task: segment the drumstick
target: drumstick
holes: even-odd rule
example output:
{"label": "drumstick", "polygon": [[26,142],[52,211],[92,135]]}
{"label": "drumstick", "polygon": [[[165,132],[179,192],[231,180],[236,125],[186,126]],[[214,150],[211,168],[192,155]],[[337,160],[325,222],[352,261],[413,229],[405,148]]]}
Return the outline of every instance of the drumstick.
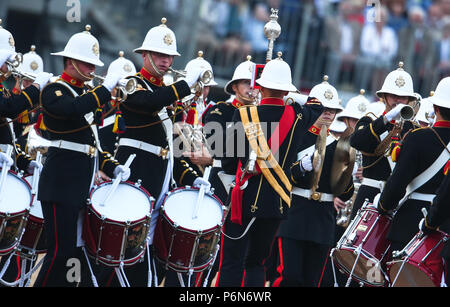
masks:
{"label": "drumstick", "polygon": [[[7,167],[6,162],[7,161],[3,161],[1,174],[0,181],[0,200],[3,194],[2,192],[4,188],[4,183],[6,179],[7,174],[10,168],[11,167]],[[9,157],[11,156],[13,150],[13,146],[8,144],[7,147],[5,154]]]}
{"label": "drumstick", "polygon": [[[121,176],[119,177],[118,175],[113,181],[111,188],[108,193],[105,199],[100,205],[103,206],[107,203],[116,189],[118,185],[121,181]],[[136,155],[137,154],[131,154],[128,158],[124,166],[129,168]]]}
{"label": "drumstick", "polygon": [[[200,204],[203,200],[204,195],[205,191],[205,186],[203,183],[200,188],[198,197],[196,203],[193,213],[192,219],[193,219],[197,218],[197,214],[199,209]],[[211,166],[208,166],[205,170],[203,177],[203,179],[208,180],[211,168]]]}
{"label": "drumstick", "polygon": [[[33,176],[32,187],[32,194],[35,195],[38,187],[37,187],[39,180],[40,175],[40,171],[38,166],[36,166],[34,170]],[[36,157],[36,161],[39,165],[41,162],[41,152],[37,150]]]}

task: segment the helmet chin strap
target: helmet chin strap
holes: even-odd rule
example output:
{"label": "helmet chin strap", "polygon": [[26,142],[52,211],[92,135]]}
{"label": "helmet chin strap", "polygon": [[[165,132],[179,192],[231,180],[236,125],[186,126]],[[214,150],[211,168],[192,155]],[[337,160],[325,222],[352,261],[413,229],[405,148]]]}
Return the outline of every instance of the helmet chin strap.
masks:
{"label": "helmet chin strap", "polygon": [[158,76],[159,77],[163,77],[165,73],[165,72],[160,71],[156,66],[151,56],[150,57],[150,52],[148,52],[147,51],[146,56],[148,59],[153,69],[156,73]]}
{"label": "helmet chin strap", "polygon": [[87,75],[81,72],[79,68],[78,67],[77,62],[76,64],[72,58],[71,61],[71,62],[76,71],[84,78],[89,79],[87,80],[92,80],[94,77],[91,75]]}

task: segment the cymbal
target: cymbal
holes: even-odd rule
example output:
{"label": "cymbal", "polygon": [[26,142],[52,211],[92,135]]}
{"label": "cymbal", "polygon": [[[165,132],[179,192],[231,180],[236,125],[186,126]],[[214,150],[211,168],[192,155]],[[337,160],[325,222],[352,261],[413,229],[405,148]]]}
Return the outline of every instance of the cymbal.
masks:
{"label": "cymbal", "polygon": [[333,158],[330,182],[333,195],[337,196],[343,193],[345,190],[352,177],[353,171],[356,155],[356,150],[350,146],[350,134],[345,136],[341,136],[337,144]]}

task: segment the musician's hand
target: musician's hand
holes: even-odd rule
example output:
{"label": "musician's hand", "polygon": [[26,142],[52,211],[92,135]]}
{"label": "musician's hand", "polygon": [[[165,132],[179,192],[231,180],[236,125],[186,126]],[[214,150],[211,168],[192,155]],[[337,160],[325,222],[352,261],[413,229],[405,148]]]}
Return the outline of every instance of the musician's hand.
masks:
{"label": "musician's hand", "polygon": [[99,170],[96,175],[95,178],[95,182],[94,180],[95,185],[98,185],[105,181],[108,181],[112,179],[103,172],[104,171]]}
{"label": "musician's hand", "polygon": [[391,122],[392,120],[396,120],[400,118],[400,113],[401,109],[406,105],[404,104],[399,104],[387,113],[384,116],[387,122]]}
{"label": "musician's hand", "polygon": [[199,79],[204,70],[204,69],[197,67],[193,67],[193,68],[189,70],[186,72],[186,76],[184,79],[190,88],[194,87],[193,86]]}
{"label": "musician's hand", "polygon": [[35,169],[38,168],[39,172],[41,171],[43,167],[42,163],[35,161],[37,160],[32,160],[29,164],[28,169],[27,167],[27,172],[30,174],[34,174]]}
{"label": "musician's hand", "polygon": [[300,164],[300,169],[302,172],[303,173],[308,172],[313,170],[313,168],[312,157],[309,155],[305,155],[300,161],[299,166]]}
{"label": "musician's hand", "polygon": [[183,156],[188,157],[191,161],[192,163],[203,166],[212,164],[213,160],[211,155],[206,147],[202,147],[202,150],[193,152],[185,152],[184,151]]}
{"label": "musician's hand", "polygon": [[121,178],[121,181],[127,181],[131,174],[131,172],[130,168],[123,165],[118,165],[114,170],[114,178],[117,178],[120,174]]}
{"label": "musician's hand", "polygon": [[102,84],[107,90],[111,92],[116,86],[121,79],[122,79],[122,75],[116,72],[112,71],[113,72],[108,73],[105,78]]}
{"label": "musician's hand", "polygon": [[334,200],[334,207],[337,212],[339,212],[340,209],[345,209],[346,207],[346,203],[339,198],[337,197],[335,197]]}
{"label": "musician's hand", "polygon": [[42,72],[40,72],[36,77],[36,78],[33,83],[34,85],[38,85],[39,86],[38,89],[42,89],[50,80],[50,79],[53,75],[52,73]]}
{"label": "musician's hand", "polygon": [[14,160],[9,156],[3,152],[0,152],[0,165],[3,165],[4,162],[6,162],[6,167],[10,167],[14,164]]}
{"label": "musician's hand", "polygon": [[8,60],[12,61],[13,56],[15,56],[16,52],[11,50],[1,49],[0,52],[0,67]]}
{"label": "musician's hand", "polygon": [[210,182],[206,180],[201,177],[198,177],[194,180],[193,185],[194,187],[199,188],[203,185],[205,186],[205,191],[209,191],[211,186]]}

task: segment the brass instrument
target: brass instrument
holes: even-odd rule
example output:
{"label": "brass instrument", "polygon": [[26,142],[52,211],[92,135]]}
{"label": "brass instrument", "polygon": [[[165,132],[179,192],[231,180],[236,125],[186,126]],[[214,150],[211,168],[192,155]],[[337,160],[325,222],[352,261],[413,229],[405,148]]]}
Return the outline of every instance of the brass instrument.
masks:
{"label": "brass instrument", "polygon": [[[204,85],[209,83],[212,79],[213,75],[212,71],[208,70],[204,70],[206,71],[203,71],[199,78],[197,82],[194,86],[192,90],[193,91],[192,95],[193,94],[197,92],[202,92]],[[174,81],[176,81],[180,78],[182,78],[186,77],[187,72],[183,70],[176,70],[170,67],[169,66],[168,72],[175,74]]]}
{"label": "brass instrument", "polygon": [[340,195],[345,192],[345,190],[347,187],[348,183],[352,177],[355,161],[356,152],[354,148],[350,146],[350,134],[346,134],[344,131],[344,135],[340,137],[339,141],[337,143],[336,149],[333,157],[333,161],[331,173],[331,187],[332,193],[336,196]]}
{"label": "brass instrument", "polygon": [[[137,87],[137,81],[133,78],[128,79],[124,78],[123,78],[118,81],[118,82],[115,87],[119,92],[116,96],[111,98],[116,99],[116,98],[120,101],[125,101],[127,98],[127,96],[132,94],[136,91]],[[104,82],[105,77],[100,76],[93,73],[91,73],[92,78],[100,80],[100,84]],[[122,96],[119,96],[121,92]]]}
{"label": "brass instrument", "polygon": [[14,60],[10,61],[10,60],[5,61],[6,66],[7,64],[8,72],[3,74],[4,77],[7,78],[12,75],[13,76],[18,78],[21,80],[28,80],[33,81],[36,79],[36,75],[29,73],[23,72],[18,69],[18,67],[22,64],[23,60],[23,55],[20,53],[16,53]]}

